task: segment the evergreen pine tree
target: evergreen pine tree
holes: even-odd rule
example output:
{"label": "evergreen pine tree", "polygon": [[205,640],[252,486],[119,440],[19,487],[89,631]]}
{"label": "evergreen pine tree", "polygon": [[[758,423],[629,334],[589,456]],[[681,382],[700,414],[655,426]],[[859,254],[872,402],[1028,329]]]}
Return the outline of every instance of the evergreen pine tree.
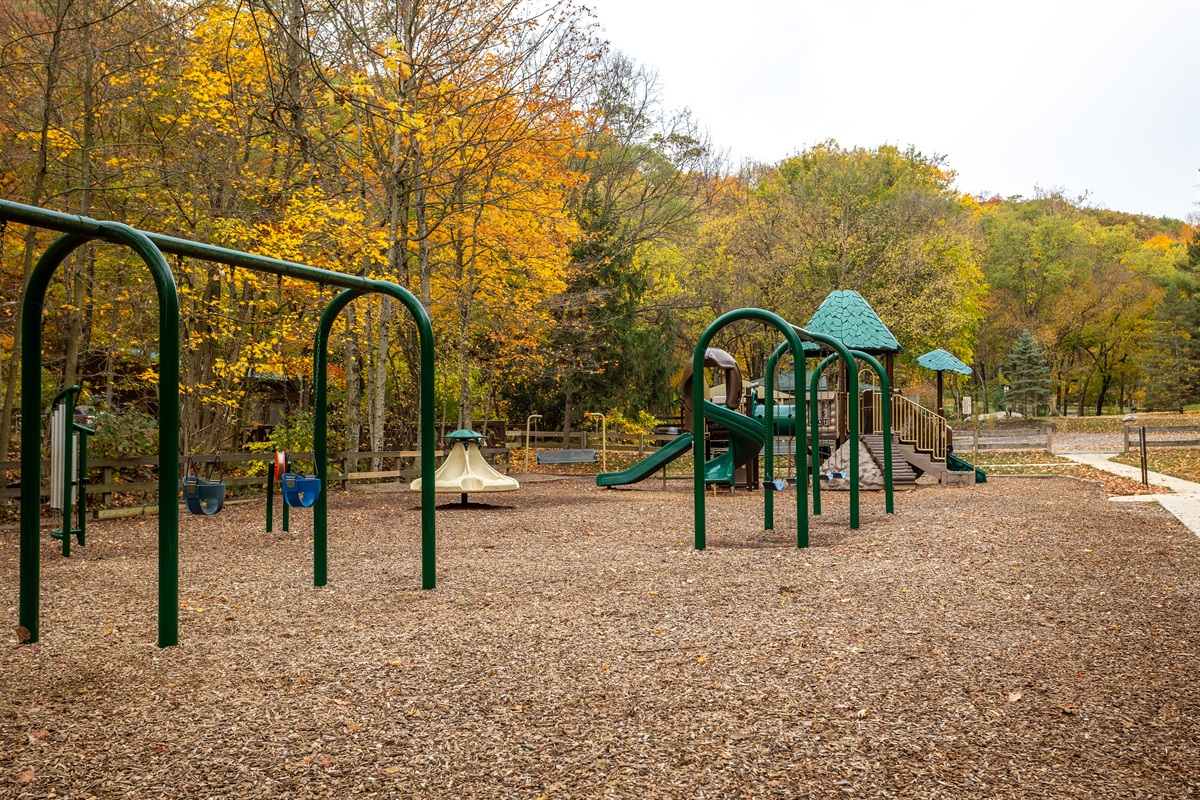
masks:
{"label": "evergreen pine tree", "polygon": [[1151,410],[1175,410],[1200,399],[1200,332],[1200,292],[1200,244],[1189,244],[1178,270],[1169,277],[1164,286],[1164,297],[1157,310],[1154,330],[1140,359],[1142,368],[1146,375],[1146,405]]}
{"label": "evergreen pine tree", "polygon": [[1049,369],[1043,351],[1027,329],[1020,334],[1005,366],[1004,373],[1008,380],[1010,409],[1019,406],[1023,415],[1028,416],[1031,408],[1036,417],[1040,407],[1048,402],[1050,391]]}

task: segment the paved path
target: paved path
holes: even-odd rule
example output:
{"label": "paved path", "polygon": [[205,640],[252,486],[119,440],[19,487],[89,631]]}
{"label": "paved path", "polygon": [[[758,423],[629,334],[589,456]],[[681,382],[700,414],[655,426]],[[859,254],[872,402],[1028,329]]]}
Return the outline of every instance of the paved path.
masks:
{"label": "paved path", "polygon": [[[1171,489],[1173,494],[1141,495],[1110,498],[1114,501],[1125,502],[1143,502],[1156,501],[1195,534],[1200,536],[1200,483],[1189,481],[1155,472],[1148,472],[1147,477],[1150,484]],[[1058,453],[1064,458],[1137,481],[1141,480],[1141,468],[1113,462],[1109,459],[1118,453],[1065,453]]]}

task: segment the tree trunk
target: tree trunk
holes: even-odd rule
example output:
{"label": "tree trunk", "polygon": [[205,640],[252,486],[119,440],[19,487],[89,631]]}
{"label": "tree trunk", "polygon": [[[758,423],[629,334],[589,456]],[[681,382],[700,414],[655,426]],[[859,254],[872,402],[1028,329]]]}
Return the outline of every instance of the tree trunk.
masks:
{"label": "tree trunk", "polygon": [[571,386],[568,384],[565,395],[563,425],[563,448],[570,448],[571,421],[572,411],[572,401],[573,399]]}
{"label": "tree trunk", "polygon": [[[386,390],[390,321],[392,309],[392,298],[388,296],[381,296],[379,311],[376,327],[375,349],[372,379],[373,386],[369,421],[372,450],[378,452],[384,450],[385,442],[386,408]],[[376,456],[373,460],[373,468],[376,472],[382,469],[382,459]]]}
{"label": "tree trunk", "polygon": [[1080,381],[1078,402],[1077,409],[1077,416],[1081,417],[1085,416],[1086,400],[1087,391],[1090,386],[1093,373],[1089,373],[1086,378]]}
{"label": "tree trunk", "polygon": [[346,423],[345,436],[345,444],[348,449],[355,452],[359,450],[361,438],[361,415],[360,356],[357,339],[356,320],[353,304],[346,308],[345,325],[346,333],[344,341],[346,380],[347,384],[345,418]]}
{"label": "tree trunk", "polygon": [[[42,97],[37,165],[33,183],[28,198],[28,205],[39,206],[43,200],[49,164],[48,151],[48,134],[53,117],[53,100],[57,85],[59,66],[57,59],[60,49],[65,17],[71,3],[59,2],[55,10],[56,14],[51,46],[45,59],[45,86]],[[24,298],[23,291],[15,311],[17,322],[14,332],[13,350],[9,360],[3,407],[0,411],[0,454],[7,458],[10,449],[12,420],[19,375],[20,354],[23,341],[21,321]],[[32,271],[38,231],[30,226],[26,234],[24,245],[22,286],[27,285]],[[30,421],[23,420],[22,425],[36,424]]]}
{"label": "tree trunk", "polygon": [[460,237],[456,237],[455,244],[456,267],[458,282],[458,290],[456,294],[456,310],[459,326],[458,358],[459,378],[459,414],[458,423],[460,428],[471,429],[473,412],[471,398],[470,375],[470,321],[471,289],[468,278],[465,273],[463,243]]}
{"label": "tree trunk", "polygon": [[1096,404],[1096,416],[1102,416],[1104,403],[1112,381],[1112,377],[1111,373],[1105,373],[1101,375],[1101,382]]}
{"label": "tree trunk", "polygon": [[[94,59],[88,20],[89,0],[81,0],[80,8],[82,45],[84,60],[82,80],[82,124],[79,185],[80,193],[78,211],[81,216],[90,216],[93,174],[91,157],[94,143]],[[79,360],[84,339],[85,296],[88,288],[86,278],[90,270],[92,247],[86,246],[77,250],[74,257],[73,277],[71,289],[72,307],[69,319],[69,332],[63,372],[63,385],[68,386],[76,384]]]}

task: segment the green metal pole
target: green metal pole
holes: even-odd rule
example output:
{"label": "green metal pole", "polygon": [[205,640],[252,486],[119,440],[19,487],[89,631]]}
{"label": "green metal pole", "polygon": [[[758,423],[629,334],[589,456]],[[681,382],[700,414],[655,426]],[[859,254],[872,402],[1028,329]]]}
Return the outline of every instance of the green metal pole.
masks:
{"label": "green metal pole", "polygon": [[862,351],[851,349],[851,354],[857,359],[863,360],[873,368],[879,379],[882,395],[883,406],[882,411],[884,458],[885,505],[886,513],[890,514],[894,513],[891,428],[890,397],[890,387],[886,371],[877,359]]}
{"label": "green metal pole", "polygon": [[385,294],[399,301],[410,312],[417,327],[420,352],[420,408],[419,415],[422,487],[421,493],[422,537],[422,589],[436,589],[436,488],[435,481],[436,457],[434,379],[434,336],[431,322],[426,310],[411,292],[392,282],[372,280],[365,290],[354,287],[337,295],[322,314],[316,336],[314,369],[315,403],[314,457],[321,482],[321,495],[315,505],[314,530],[314,559],[315,575],[319,575],[324,567],[318,565],[326,556],[317,557],[318,525],[322,547],[327,547],[327,509],[325,493],[328,481],[327,396],[326,373],[328,341],[334,320],[350,301],[368,292]]}
{"label": "green metal pole", "polygon": [[320,492],[314,506],[314,586],[326,586],[328,577],[328,526],[327,522],[328,452],[328,389],[327,385],[328,339],[337,316],[350,302],[363,294],[362,290],[348,289],[336,295],[321,315],[315,337],[314,354],[314,450],[315,474],[320,481]]}
{"label": "green metal pole", "polygon": [[[796,385],[801,388],[794,404],[796,417],[793,423],[794,430],[799,430],[801,435],[795,436],[793,440],[796,444],[795,465],[797,476],[796,486],[797,498],[797,548],[805,548],[809,546],[808,489],[805,476],[808,470],[808,458],[807,447],[803,448],[803,459],[801,455],[805,429],[803,396],[804,386],[802,377]],[[774,377],[774,373],[779,357],[790,351],[790,343],[786,341],[779,345],[768,359],[767,368],[767,386],[771,387]],[[804,367],[804,358],[797,359],[793,358],[797,375]],[[803,336],[809,336],[808,332],[798,328],[797,330]]]}
{"label": "green metal pole", "polygon": [[[345,288],[358,288],[367,291],[377,291],[377,282],[369,278],[321,269],[283,260],[243,252],[146,231],[138,231],[141,235],[161,252],[246,268],[268,273]],[[83,241],[98,238],[117,243],[128,244],[110,223],[0,199],[0,219],[84,237]]]}
{"label": "green metal pole", "polygon": [[180,405],[179,401],[180,325],[178,295],[173,275],[163,254],[146,235],[126,225],[103,221],[100,225],[109,240],[123,242],[137,253],[151,270],[157,290],[159,305],[159,490],[158,572],[159,586],[158,609],[159,647],[168,647],[178,643],[179,586],[178,582],[179,460]]}
{"label": "green metal pole", "polygon": [[266,532],[269,533],[273,532],[273,512],[274,484],[276,479],[274,459],[268,464],[267,485],[266,510]]}
{"label": "green metal pole", "polygon": [[[767,361],[764,388],[764,423],[769,426],[768,445],[765,450],[764,461],[764,487],[774,479],[774,447],[775,429],[773,417],[774,411],[774,375],[779,357],[787,350],[787,342],[778,345]],[[774,491],[765,487],[764,492],[764,530],[774,530]]]}
{"label": "green metal pole", "polygon": [[[693,468],[695,542],[696,550],[704,550],[706,546],[705,513],[705,482],[703,454],[703,438],[705,416],[703,370],[706,350],[716,333],[733,322],[741,320],[757,320],[771,324],[781,332],[796,352],[802,352],[802,344],[796,328],[772,312],[755,308],[744,308],[725,313],[707,327],[699,339],[693,355],[693,429],[695,458]],[[798,529],[802,518],[807,523],[806,512],[798,515]],[[764,427],[764,431],[772,431],[773,419]],[[764,440],[772,438],[764,433]],[[769,410],[773,418],[773,407]]]}
{"label": "green metal pole", "polygon": [[[838,340],[829,336],[808,331],[807,335],[815,341],[826,345],[837,352],[822,361],[813,376],[811,385],[812,397],[810,405],[813,413],[812,430],[815,459],[818,440],[818,423],[816,417],[816,395],[819,378],[825,367],[836,357],[840,357],[846,365],[848,395],[857,402],[862,402],[859,396],[857,370],[854,358],[850,350]],[[859,436],[858,413],[848,413],[849,421],[849,440],[852,444],[849,448],[849,460],[850,528],[856,530],[859,526]],[[819,474],[814,470],[813,478],[814,490],[814,513],[819,513]]]}
{"label": "green metal pole", "polygon": [[810,383],[809,412],[811,424],[811,443],[813,463],[812,477],[813,509],[814,515],[821,515],[821,497],[819,463],[819,411],[818,402],[819,380],[826,367],[836,358],[837,354],[832,354],[821,361],[815,369]]}

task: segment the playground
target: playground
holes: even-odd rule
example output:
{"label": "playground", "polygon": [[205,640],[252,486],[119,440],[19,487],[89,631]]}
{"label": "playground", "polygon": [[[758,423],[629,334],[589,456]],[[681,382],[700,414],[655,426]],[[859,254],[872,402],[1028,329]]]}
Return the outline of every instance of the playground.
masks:
{"label": "playground", "polygon": [[[888,516],[881,492],[863,493],[860,529],[848,528],[848,493],[827,492],[806,550],[795,547],[791,504],[778,504],[776,531],[763,532],[760,493],[708,493],[708,549],[694,550],[691,483],[646,481],[631,491],[602,490],[590,477],[524,481],[520,491],[482,496],[467,509],[444,497],[438,512],[438,591],[422,591],[419,495],[330,492],[329,586],[312,587],[312,513],[293,508],[290,532],[263,533],[263,501],[232,505],[213,517],[182,516],[180,523],[180,641],[176,647],[156,647],[156,519],[148,517],[89,523],[88,544],[64,560],[49,538],[42,538],[43,638],[20,648],[10,630],[0,654],[0,786],[4,797],[845,797],[1181,797],[1200,789],[1200,746],[1194,734],[1200,647],[1197,539],[1155,504],[1111,503],[1100,486],[1064,478],[1006,478],[966,488],[917,487]],[[19,532],[0,531],[0,585],[17,585]]]}

